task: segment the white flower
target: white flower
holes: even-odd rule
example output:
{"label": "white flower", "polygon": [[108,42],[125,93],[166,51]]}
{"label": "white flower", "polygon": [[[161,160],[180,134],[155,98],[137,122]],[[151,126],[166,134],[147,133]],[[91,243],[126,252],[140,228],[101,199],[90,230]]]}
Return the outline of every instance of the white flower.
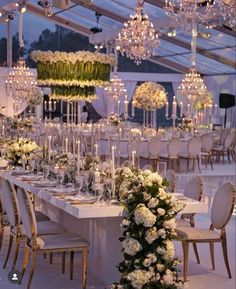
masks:
{"label": "white flower", "polygon": [[149,267],[152,263],[152,260],[148,258],[146,258],[143,262],[143,266],[145,267]]}
{"label": "white flower", "polygon": [[157,258],[155,254],[151,253],[150,252],[147,256],[147,258],[151,259],[151,262],[154,263],[157,261]]}
{"label": "white flower", "polygon": [[156,184],[157,184],[161,185],[162,183],[162,178],[159,174],[155,173],[152,173],[150,174],[145,178],[144,183],[145,186],[152,186]]}
{"label": "white flower", "polygon": [[159,208],[158,207],[157,212],[160,216],[164,216],[165,214],[165,210],[161,208]]}
{"label": "white flower", "polygon": [[145,233],[145,240],[150,244],[151,244],[157,239],[159,235],[158,234],[157,228],[155,227],[148,229]]}
{"label": "white flower", "polygon": [[168,195],[167,194],[163,188],[159,188],[159,192],[158,195],[161,200],[162,200],[166,199]]}
{"label": "white flower", "polygon": [[155,198],[151,198],[148,203],[148,208],[154,208],[159,204],[159,200]]}
{"label": "white flower", "polygon": [[143,249],[142,248],[142,247],[138,240],[132,238],[129,238],[125,239],[122,243],[125,253],[129,255],[133,256],[138,252]]}
{"label": "white flower", "polygon": [[125,219],[123,219],[121,225],[120,224],[121,229],[125,229],[130,226],[131,222],[129,220]]}
{"label": "white flower", "polygon": [[143,204],[141,204],[136,207],[134,214],[136,224],[141,224],[145,227],[151,227],[155,224],[156,220],[156,216]]}
{"label": "white flower", "polygon": [[174,282],[174,277],[172,272],[168,269],[167,268],[166,272],[167,273],[162,276],[163,282],[165,285],[172,285]]}
{"label": "white flower", "polygon": [[169,220],[165,220],[163,223],[163,226],[167,229],[174,230],[176,227],[176,222],[175,218],[173,218]]}
{"label": "white flower", "polygon": [[166,252],[164,258],[164,259],[169,260],[173,259],[175,254],[175,249],[174,244],[171,240],[167,240],[165,243],[166,243]]}
{"label": "white flower", "polygon": [[158,235],[160,238],[165,239],[166,237],[166,230],[164,229],[159,229],[158,231]]}
{"label": "white flower", "polygon": [[151,197],[151,195],[145,191],[144,193],[143,191],[143,196],[145,201],[149,200]]}
{"label": "white flower", "polygon": [[149,271],[137,269],[127,275],[127,279],[130,281],[131,281],[132,286],[137,289],[142,289],[143,286],[150,281],[150,280],[153,276],[153,273]]}
{"label": "white flower", "polygon": [[167,252],[166,251],[165,248],[159,246],[159,248],[158,246],[156,250],[158,254],[163,255]]}
{"label": "white flower", "polygon": [[165,265],[161,264],[157,264],[156,267],[159,272],[163,272],[165,269]]}

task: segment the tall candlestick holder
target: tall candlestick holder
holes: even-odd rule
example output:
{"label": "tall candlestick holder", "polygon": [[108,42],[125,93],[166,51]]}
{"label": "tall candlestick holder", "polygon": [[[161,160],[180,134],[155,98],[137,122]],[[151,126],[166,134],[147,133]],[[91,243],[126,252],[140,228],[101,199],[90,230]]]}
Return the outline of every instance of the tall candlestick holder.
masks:
{"label": "tall candlestick holder", "polygon": [[165,116],[167,120],[173,119],[172,120],[172,125],[174,129],[176,126],[176,120],[181,120],[183,115],[182,111],[183,109],[183,105],[181,101],[180,104],[180,114],[178,117],[177,112],[177,103],[175,95],[173,98],[172,107],[172,113],[169,117],[169,104],[167,101],[166,106],[166,112]]}
{"label": "tall candlestick holder", "polygon": [[44,111],[49,114],[49,118],[51,121],[52,117],[52,113],[56,111],[56,101],[50,100],[47,101],[46,99],[44,102]]}

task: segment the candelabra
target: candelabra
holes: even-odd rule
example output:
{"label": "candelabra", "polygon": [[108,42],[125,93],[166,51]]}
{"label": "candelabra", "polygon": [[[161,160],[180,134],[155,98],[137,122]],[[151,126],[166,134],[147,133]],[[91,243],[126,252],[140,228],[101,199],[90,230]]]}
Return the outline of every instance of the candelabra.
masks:
{"label": "candelabra", "polygon": [[55,112],[56,110],[56,101],[48,100],[49,101],[45,100],[44,103],[44,111],[48,113],[49,114],[49,118],[51,121],[52,117],[52,112]]}
{"label": "candelabra", "polygon": [[183,116],[182,113],[183,105],[181,101],[180,104],[180,115],[178,118],[177,113],[177,103],[175,95],[173,98],[172,107],[172,113],[169,117],[169,104],[167,101],[166,106],[166,112],[165,116],[167,120],[168,120],[172,119],[173,127],[174,129],[176,125],[176,120],[180,120],[182,117]]}

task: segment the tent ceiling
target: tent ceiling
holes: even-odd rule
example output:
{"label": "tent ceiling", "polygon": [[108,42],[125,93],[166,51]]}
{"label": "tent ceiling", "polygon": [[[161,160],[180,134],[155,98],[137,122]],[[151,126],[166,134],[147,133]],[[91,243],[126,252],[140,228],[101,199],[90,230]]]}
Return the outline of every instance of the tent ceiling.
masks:
{"label": "tent ceiling", "polygon": [[[115,39],[118,33],[123,26],[123,22],[128,19],[130,15],[133,11],[137,0],[93,0],[93,3],[88,0],[72,0],[72,5],[70,9],[64,11],[54,8],[54,15],[50,18],[46,18],[49,20],[83,34],[89,36],[92,43],[98,43],[110,39]],[[211,37],[208,39],[198,37],[197,42],[197,68],[200,73],[205,74],[228,74],[235,73],[235,55],[236,39],[234,34],[229,28],[221,27],[210,30]],[[186,72],[191,63],[191,35],[182,32],[177,30],[177,37],[169,37],[164,34],[160,35],[161,44],[158,50],[159,55],[150,60],[171,68],[179,72]],[[154,24],[155,28],[159,31],[164,27],[167,28],[170,22],[165,14],[163,9],[164,1],[160,0],[145,0],[144,6],[146,12]],[[29,12],[37,15],[41,17],[45,17],[43,9],[37,4],[39,0],[28,0],[27,3]],[[95,35],[91,35],[90,28],[96,26],[95,10],[103,15],[99,22],[104,31]],[[13,5],[16,1],[8,0],[0,0],[0,10],[11,10]]]}

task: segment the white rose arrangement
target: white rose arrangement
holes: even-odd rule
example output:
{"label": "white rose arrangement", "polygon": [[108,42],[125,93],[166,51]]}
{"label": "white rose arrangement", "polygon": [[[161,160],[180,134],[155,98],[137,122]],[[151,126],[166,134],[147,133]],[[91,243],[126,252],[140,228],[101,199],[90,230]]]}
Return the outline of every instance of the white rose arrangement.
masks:
{"label": "white rose arrangement", "polygon": [[116,170],[116,186],[118,186],[117,194],[120,201],[128,211],[127,215],[123,220],[121,224],[122,236],[119,240],[122,242],[124,259],[118,266],[121,277],[120,281],[111,285],[111,289],[173,289],[180,288],[181,282],[178,278],[176,266],[179,262],[175,255],[175,249],[173,241],[176,237],[175,228],[176,227],[175,218],[176,214],[183,209],[183,204],[178,201],[169,194],[165,189],[168,184],[165,178],[163,178],[157,173],[153,173],[149,170],[142,171],[134,168],[123,167]]}
{"label": "white rose arrangement", "polygon": [[29,139],[24,138],[20,138],[16,140],[12,140],[8,145],[7,150],[7,155],[8,159],[13,161],[15,165],[21,165],[21,159],[22,157],[26,159],[27,163],[29,161],[30,155],[34,154],[32,153],[36,154],[42,150],[42,148],[37,145],[36,142]]}
{"label": "white rose arrangement", "polygon": [[153,110],[158,109],[162,107],[166,104],[167,100],[167,94],[164,88],[164,87],[157,83],[153,82],[145,82],[138,87],[137,87],[134,94],[133,103],[134,106],[140,109],[149,110]]}

